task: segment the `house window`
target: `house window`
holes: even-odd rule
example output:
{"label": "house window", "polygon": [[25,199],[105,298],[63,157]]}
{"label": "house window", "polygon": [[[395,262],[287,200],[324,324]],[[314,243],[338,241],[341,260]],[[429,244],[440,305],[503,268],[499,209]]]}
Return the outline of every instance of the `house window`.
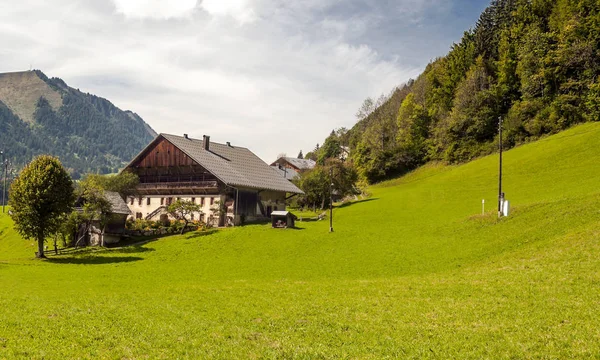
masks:
{"label": "house window", "polygon": [[205,199],[203,196],[201,199],[201,206],[203,207],[205,204]]}
{"label": "house window", "polygon": [[172,197],[168,197],[167,200],[167,205],[171,205],[171,204],[173,200],[173,199]]}
{"label": "house window", "polygon": [[195,218],[195,216],[193,212],[191,215],[191,220],[193,221]]}
{"label": "house window", "polygon": [[182,198],[179,197],[177,197],[176,200],[178,201]]}
{"label": "house window", "polygon": [[130,200],[130,205],[133,205],[134,203],[134,197],[131,197]]}
{"label": "house window", "polygon": [[210,205],[213,205],[214,203],[214,197],[211,197],[210,200]]}
{"label": "house window", "polygon": [[137,212],[136,215],[136,219],[142,219],[142,214],[141,212]]}
{"label": "house window", "polygon": [[160,200],[160,204],[161,206],[164,205],[164,200],[166,199],[162,198]]}
{"label": "house window", "polygon": [[146,203],[148,205],[152,204],[151,203],[151,201],[150,197],[148,197]]}
{"label": "house window", "polygon": [[191,202],[195,204],[195,197],[192,197],[191,200]]}
{"label": "house window", "polygon": [[205,213],[201,213],[200,216],[199,220],[203,222],[204,222],[205,215],[203,214]]}
{"label": "house window", "polygon": [[141,206],[142,204],[142,199],[144,198],[140,197],[138,199],[138,205]]}

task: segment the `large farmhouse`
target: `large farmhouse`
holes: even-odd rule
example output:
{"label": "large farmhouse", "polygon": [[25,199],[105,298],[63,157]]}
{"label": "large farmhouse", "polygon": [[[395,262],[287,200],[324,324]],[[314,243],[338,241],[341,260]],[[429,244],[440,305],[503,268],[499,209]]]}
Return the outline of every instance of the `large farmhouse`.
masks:
{"label": "large farmhouse", "polygon": [[128,198],[128,205],[134,217],[155,220],[167,219],[172,216],[167,212],[167,207],[176,199],[189,200],[201,205],[203,212],[193,215],[195,219],[221,226],[228,222],[239,223],[244,220],[253,220],[269,217],[272,211],[285,209],[286,196],[303,193],[300,189],[280,175],[271,167],[246,148],[225,144],[210,142],[210,137],[206,136],[201,140],[183,136],[160,134],[143,150],[131,162],[123,171],[131,171],[139,176],[140,183],[136,189],[136,196]]}

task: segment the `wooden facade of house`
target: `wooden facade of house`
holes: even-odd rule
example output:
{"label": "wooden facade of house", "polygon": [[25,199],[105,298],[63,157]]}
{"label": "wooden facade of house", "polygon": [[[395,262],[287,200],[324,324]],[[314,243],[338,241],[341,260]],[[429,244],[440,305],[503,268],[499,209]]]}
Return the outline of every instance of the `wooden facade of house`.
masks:
{"label": "wooden facade of house", "polygon": [[140,182],[136,192],[140,195],[161,195],[218,194],[223,192],[224,187],[215,176],[170,142],[163,138],[150,148],[137,160],[127,168],[139,176]]}

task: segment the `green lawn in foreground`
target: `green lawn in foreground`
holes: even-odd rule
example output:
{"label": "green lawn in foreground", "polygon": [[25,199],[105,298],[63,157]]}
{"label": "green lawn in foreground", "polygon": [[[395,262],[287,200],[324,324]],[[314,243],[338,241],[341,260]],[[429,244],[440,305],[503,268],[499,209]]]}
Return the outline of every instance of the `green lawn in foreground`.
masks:
{"label": "green lawn in foreground", "polygon": [[[164,238],[141,246],[56,257],[48,261],[33,261],[34,246],[13,234],[9,218],[0,216],[0,358],[192,358],[203,357],[226,358],[483,358],[549,358],[600,357],[600,124],[587,124],[505,153],[505,192],[512,205],[512,216],[498,221],[495,216],[497,176],[497,157],[487,157],[462,166],[429,165],[404,177],[372,188],[372,198],[334,210],[334,233],[328,233],[329,221],[298,223],[298,230],[274,230],[263,224],[225,230],[206,236],[185,235]],[[481,216],[481,199],[486,199],[488,214]]]}

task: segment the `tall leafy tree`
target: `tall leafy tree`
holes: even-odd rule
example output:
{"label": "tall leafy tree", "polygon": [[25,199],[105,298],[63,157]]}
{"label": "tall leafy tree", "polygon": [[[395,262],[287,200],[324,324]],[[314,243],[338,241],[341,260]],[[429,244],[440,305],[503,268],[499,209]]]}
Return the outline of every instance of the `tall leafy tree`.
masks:
{"label": "tall leafy tree", "polygon": [[32,160],[21,172],[11,185],[10,195],[11,216],[15,223],[15,228],[23,237],[38,240],[38,251],[36,255],[39,258],[44,258],[44,241],[50,235],[56,232],[60,225],[59,219],[72,208],[74,200],[74,194],[73,183],[69,175],[58,159],[47,155],[41,155]]}
{"label": "tall leafy tree", "polygon": [[426,158],[428,150],[428,144],[429,128],[431,119],[423,106],[415,101],[415,96],[411,93],[403,101],[399,111],[397,120],[398,124],[397,140],[399,151],[402,155],[404,164],[410,167],[416,166],[424,162]]}
{"label": "tall leafy tree", "polygon": [[[61,230],[66,230],[73,231],[73,227],[67,225],[73,225],[76,232],[83,235],[75,241],[75,246],[79,246],[91,229],[94,222],[98,223],[99,228],[103,231],[105,226],[110,220],[112,216],[112,205],[106,197],[104,185],[101,176],[94,174],[90,174],[77,183],[76,193],[77,199],[77,205],[81,210],[74,210],[66,222],[67,226]],[[67,233],[62,235],[66,237]]]}
{"label": "tall leafy tree", "polygon": [[325,141],[319,151],[317,162],[322,165],[324,165],[326,160],[330,158],[339,158],[341,154],[342,150],[340,142],[338,137],[334,130],[332,131],[329,137]]}
{"label": "tall leafy tree", "polygon": [[93,186],[102,190],[118,192],[123,199],[133,194],[137,185],[139,184],[139,179],[137,175],[128,171],[124,171],[116,175],[87,174],[82,180],[82,184],[89,184],[89,186]]}
{"label": "tall leafy tree", "polygon": [[325,165],[317,165],[312,169],[304,172],[300,178],[293,181],[304,191],[299,201],[302,205],[316,208],[318,204],[322,210],[329,204],[330,196],[330,184],[333,184],[332,189],[340,196],[345,196],[355,192],[358,175],[352,167],[338,159],[328,159]]}

